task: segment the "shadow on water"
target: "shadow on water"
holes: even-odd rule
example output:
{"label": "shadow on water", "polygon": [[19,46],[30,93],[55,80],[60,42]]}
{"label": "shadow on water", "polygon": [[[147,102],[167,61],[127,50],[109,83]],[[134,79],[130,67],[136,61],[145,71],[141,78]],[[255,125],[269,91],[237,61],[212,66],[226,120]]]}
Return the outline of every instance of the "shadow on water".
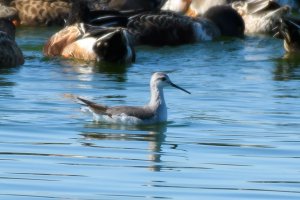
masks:
{"label": "shadow on water", "polygon": [[300,56],[297,54],[287,54],[283,57],[275,60],[276,64],[276,68],[274,72],[274,80],[281,81],[296,80],[300,80]]}
{"label": "shadow on water", "polygon": [[[97,140],[114,141],[123,141],[148,142],[148,148],[147,148],[149,152],[148,159],[151,163],[147,168],[152,171],[160,171],[162,167],[161,164],[162,146],[165,141],[166,136],[165,133],[167,130],[167,124],[165,123],[163,124],[151,125],[131,126],[108,124],[90,123],[85,126],[85,130],[92,130],[88,132],[86,131],[79,134],[83,137],[81,140],[81,145],[96,148],[103,148],[97,145]],[[121,149],[124,148],[124,150],[129,147],[120,147]]]}

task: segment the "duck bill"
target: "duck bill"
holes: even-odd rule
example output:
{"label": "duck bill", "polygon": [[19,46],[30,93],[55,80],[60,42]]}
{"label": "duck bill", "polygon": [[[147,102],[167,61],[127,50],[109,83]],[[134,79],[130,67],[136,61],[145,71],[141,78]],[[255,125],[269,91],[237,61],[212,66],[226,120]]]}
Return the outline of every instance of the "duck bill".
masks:
{"label": "duck bill", "polygon": [[183,91],[189,94],[192,94],[190,92],[182,88],[171,82],[170,83],[171,86]]}

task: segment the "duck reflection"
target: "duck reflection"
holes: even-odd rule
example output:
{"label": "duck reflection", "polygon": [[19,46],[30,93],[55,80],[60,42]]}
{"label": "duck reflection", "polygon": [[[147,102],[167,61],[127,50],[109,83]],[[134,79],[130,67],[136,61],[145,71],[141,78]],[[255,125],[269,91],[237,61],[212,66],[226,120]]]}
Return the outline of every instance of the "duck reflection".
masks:
{"label": "duck reflection", "polygon": [[100,63],[88,62],[76,60],[62,60],[60,65],[64,66],[63,70],[66,72],[70,72],[71,71],[75,72],[79,74],[88,74],[86,75],[97,73],[105,74],[109,77],[114,78],[115,81],[120,82],[124,82],[128,79],[127,78],[126,74],[128,69],[131,65],[127,64],[119,64],[102,62]]}
{"label": "duck reflection", "polygon": [[[162,145],[165,141],[166,136],[165,133],[167,130],[167,124],[162,124],[147,126],[130,126],[106,124],[101,124],[93,123],[88,125],[84,128],[92,129],[95,131],[89,132],[82,132],[83,139],[81,143],[82,145],[92,147],[97,147],[96,140],[100,140],[127,141],[134,141],[147,142],[148,146],[149,154],[147,160],[151,161],[151,164],[148,165],[147,168],[152,171],[160,171],[162,166],[161,163]],[[102,131],[96,131],[100,128]],[[110,130],[104,132],[103,130]]]}
{"label": "duck reflection", "polygon": [[19,69],[19,67],[1,68],[0,66],[0,91],[1,89],[0,97],[3,96],[13,96],[10,88],[16,85],[16,83],[9,80],[7,76],[16,73]]}
{"label": "duck reflection", "polygon": [[300,59],[299,54],[288,53],[282,58],[276,59],[276,68],[274,72],[274,80],[280,81],[295,80],[300,80]]}

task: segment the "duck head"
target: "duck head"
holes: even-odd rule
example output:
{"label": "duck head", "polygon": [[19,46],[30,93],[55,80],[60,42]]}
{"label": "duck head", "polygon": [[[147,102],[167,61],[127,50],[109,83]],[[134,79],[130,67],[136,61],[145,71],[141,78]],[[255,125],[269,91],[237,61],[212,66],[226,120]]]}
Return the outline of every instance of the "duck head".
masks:
{"label": "duck head", "polygon": [[93,48],[97,56],[97,61],[115,62],[126,63],[134,62],[135,60],[135,51],[130,41],[128,34],[126,30],[122,28],[118,28],[106,34],[105,34],[98,38]]}
{"label": "duck head", "polygon": [[233,3],[232,6],[243,18],[245,22],[245,32],[251,34],[255,33],[268,34],[272,34],[275,32],[272,30],[280,24],[280,19],[288,15],[290,11],[290,6],[281,6],[274,1],[269,1],[255,0],[253,1],[238,1]]}
{"label": "duck head", "polygon": [[204,17],[210,20],[216,24],[216,25],[220,30],[222,36],[237,37],[243,37],[244,35],[245,26],[244,22],[242,18],[237,11],[230,7],[231,6],[222,5],[218,5],[220,6],[216,6],[212,7],[205,12],[203,16]]}

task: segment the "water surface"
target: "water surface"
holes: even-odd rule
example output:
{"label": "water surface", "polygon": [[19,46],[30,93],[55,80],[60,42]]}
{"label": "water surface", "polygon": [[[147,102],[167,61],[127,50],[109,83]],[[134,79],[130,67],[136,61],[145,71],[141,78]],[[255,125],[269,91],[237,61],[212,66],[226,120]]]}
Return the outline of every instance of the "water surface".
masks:
{"label": "water surface", "polygon": [[[23,28],[18,31],[17,40],[24,52],[27,62],[21,67],[0,70],[0,199],[36,199],[40,200],[55,199],[107,200],[130,199],[183,199],[230,200],[234,199],[291,200],[300,198],[300,103],[300,60],[296,58],[285,58],[281,40],[267,37],[248,37],[243,40],[224,40],[199,44],[159,48],[141,47],[137,48],[137,62],[128,66],[112,65],[96,65],[65,60],[44,58],[41,52],[43,45],[47,39],[58,28],[43,28],[37,29]],[[81,106],[71,99],[70,95],[79,95],[103,104],[116,105],[134,105],[147,103],[149,94],[148,85],[151,74],[156,71],[163,71],[168,73],[173,82],[191,91],[192,96],[175,89],[167,88],[165,94],[169,111],[169,123],[153,126],[119,126],[93,122],[92,116],[81,111]]]}

